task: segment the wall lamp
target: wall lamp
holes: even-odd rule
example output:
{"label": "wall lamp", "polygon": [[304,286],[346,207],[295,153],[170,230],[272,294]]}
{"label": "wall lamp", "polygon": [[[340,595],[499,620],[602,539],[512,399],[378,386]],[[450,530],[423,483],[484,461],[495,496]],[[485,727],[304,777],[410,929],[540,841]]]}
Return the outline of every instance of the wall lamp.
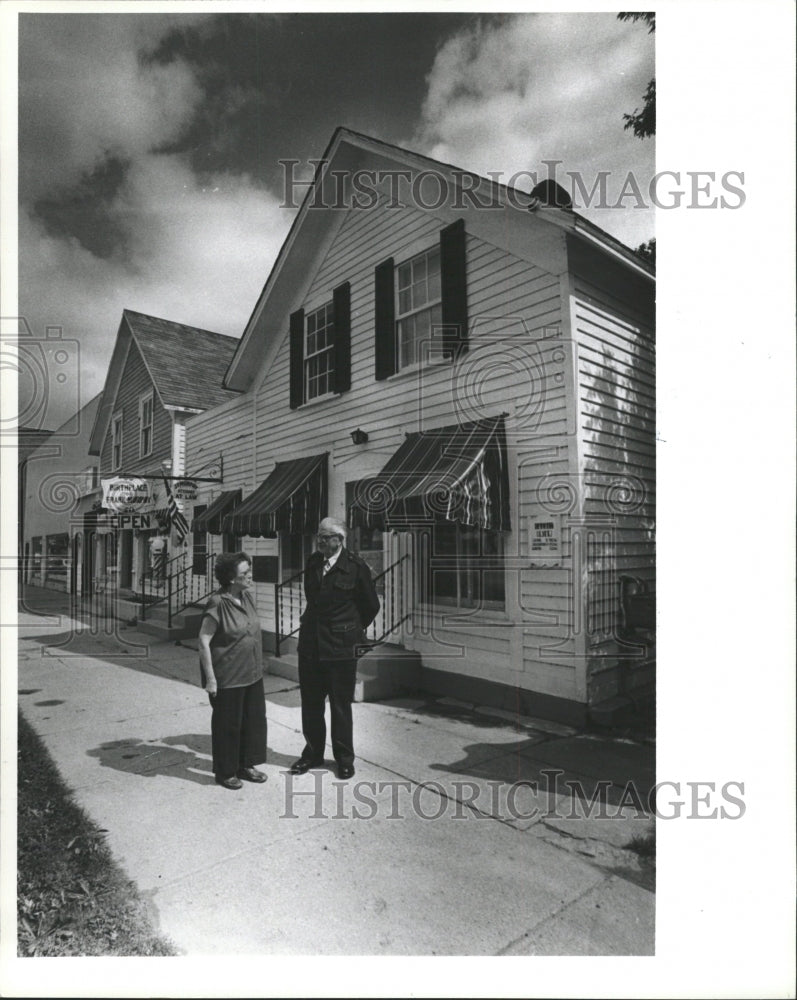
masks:
{"label": "wall lamp", "polygon": [[365,444],[369,439],[368,434],[364,431],[358,428],[351,432],[351,436],[352,442],[356,445]]}

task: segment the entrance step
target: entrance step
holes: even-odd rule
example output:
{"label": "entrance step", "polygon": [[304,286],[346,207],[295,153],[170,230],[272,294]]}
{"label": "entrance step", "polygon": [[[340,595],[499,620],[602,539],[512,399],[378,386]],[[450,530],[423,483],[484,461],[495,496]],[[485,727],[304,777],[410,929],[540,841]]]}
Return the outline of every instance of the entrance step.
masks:
{"label": "entrance step", "polygon": [[[355,701],[360,702],[378,701],[398,696],[409,691],[415,691],[420,687],[421,658],[418,653],[393,644],[381,644],[371,650],[358,660]],[[279,657],[266,654],[269,673],[286,678],[298,683],[298,654],[287,653]]]}

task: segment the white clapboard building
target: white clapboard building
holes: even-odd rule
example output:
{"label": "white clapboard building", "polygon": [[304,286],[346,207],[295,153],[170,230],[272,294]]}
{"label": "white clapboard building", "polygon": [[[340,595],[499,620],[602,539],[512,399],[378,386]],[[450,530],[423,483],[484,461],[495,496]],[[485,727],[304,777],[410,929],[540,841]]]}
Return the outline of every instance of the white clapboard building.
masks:
{"label": "white clapboard building", "polygon": [[362,676],[391,683],[578,724],[593,707],[651,681],[654,577],[654,276],[647,262],[541,189],[536,198],[347,129],[337,129],[256,304],[224,378],[224,388],[241,394],[186,421],[186,469],[198,468],[212,454],[224,457],[224,483],[204,485],[193,511],[194,544],[200,554],[236,543],[254,557],[256,599],[273,667],[290,670],[301,603],[301,575],[321,515],[342,517],[350,525],[350,545],[370,563],[383,599],[383,612],[369,635],[378,647],[361,661]]}

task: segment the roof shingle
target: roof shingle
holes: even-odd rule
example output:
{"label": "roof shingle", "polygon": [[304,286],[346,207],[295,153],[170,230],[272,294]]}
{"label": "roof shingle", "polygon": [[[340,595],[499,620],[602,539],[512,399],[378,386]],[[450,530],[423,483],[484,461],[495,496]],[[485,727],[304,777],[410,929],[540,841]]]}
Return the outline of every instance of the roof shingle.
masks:
{"label": "roof shingle", "polygon": [[237,397],[239,392],[225,389],[222,384],[225,373],[238,346],[236,338],[154,317],[125,309],[124,316],[145,360],[156,388],[164,405],[184,408],[205,410]]}

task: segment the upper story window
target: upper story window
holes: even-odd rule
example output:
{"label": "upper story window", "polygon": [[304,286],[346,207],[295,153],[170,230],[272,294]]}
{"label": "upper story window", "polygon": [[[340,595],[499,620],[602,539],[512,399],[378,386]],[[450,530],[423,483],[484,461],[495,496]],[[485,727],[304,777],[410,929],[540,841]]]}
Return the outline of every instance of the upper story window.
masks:
{"label": "upper story window", "polygon": [[334,391],[334,315],[333,302],[331,301],[320,308],[306,315],[306,331],[304,357],[305,379],[305,402]]}
{"label": "upper story window", "polygon": [[123,418],[121,413],[114,415],[112,419],[112,439],[111,460],[112,470],[115,471],[121,468],[122,460],[122,444]]}
{"label": "upper story window", "polygon": [[300,308],[290,315],[290,407],[294,409],[316,399],[347,391],[351,386],[350,311],[350,284],[346,282],[334,289],[331,301],[308,313]]}
{"label": "upper story window", "polygon": [[139,456],[143,457],[152,453],[153,447],[153,421],[154,391],[151,391],[139,399],[139,418],[140,426],[139,449]]}
{"label": "upper story window", "polygon": [[460,219],[440,231],[438,243],[396,264],[391,257],[376,266],[374,279],[375,325],[375,378],[382,381],[403,369],[431,360],[457,357],[467,349],[468,323],[466,263],[466,236],[464,221]]}
{"label": "upper story window", "polygon": [[399,369],[418,363],[440,353],[439,348],[441,339],[442,309],[440,267],[440,248],[437,246],[399,265],[396,270],[396,321],[398,364]]}

